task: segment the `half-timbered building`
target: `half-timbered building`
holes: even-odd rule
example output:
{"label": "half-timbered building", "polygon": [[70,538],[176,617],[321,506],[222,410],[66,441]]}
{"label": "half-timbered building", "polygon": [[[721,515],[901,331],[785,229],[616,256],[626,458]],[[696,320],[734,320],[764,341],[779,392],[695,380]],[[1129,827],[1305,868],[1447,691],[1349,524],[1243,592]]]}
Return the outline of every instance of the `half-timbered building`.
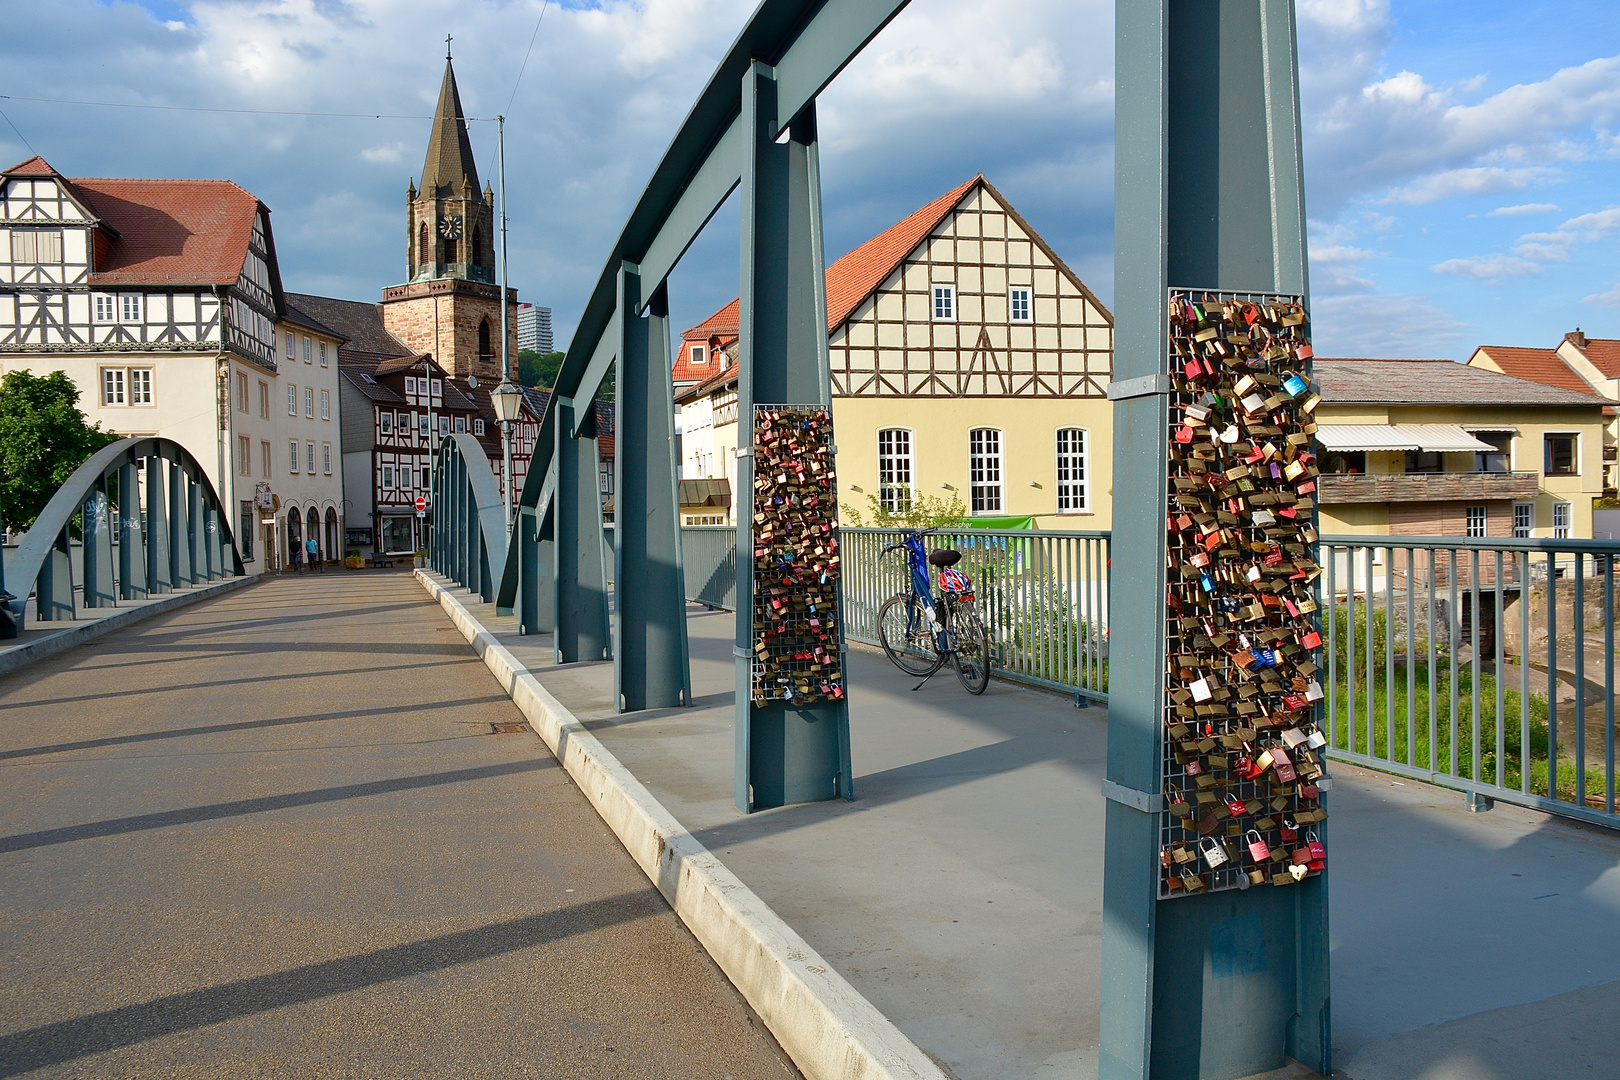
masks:
{"label": "half-timbered building", "polygon": [[[287,316],[268,210],[256,197],[228,180],[68,178],[37,156],[0,173],[0,370],[65,371],[81,391],[80,405],[89,419],[123,435],[157,434],[177,440],[211,470],[222,501],[240,508],[232,523],[249,571],[266,567],[254,499],[257,491],[286,483],[286,465],[286,417],[271,405],[286,392],[277,353],[278,323]],[[341,475],[316,473],[314,502],[323,509],[341,505]]]}
{"label": "half-timbered building", "polygon": [[[835,261],[826,272],[828,335],[842,507],[869,512],[872,499],[892,511],[924,495],[960,502],[966,513],[988,520],[1025,519],[1047,528],[1109,529],[1113,411],[1106,395],[1112,372],[1112,314],[984,176],[977,176]],[[736,300],[684,334],[673,372],[682,427],[682,479],[735,479],[737,310]]]}

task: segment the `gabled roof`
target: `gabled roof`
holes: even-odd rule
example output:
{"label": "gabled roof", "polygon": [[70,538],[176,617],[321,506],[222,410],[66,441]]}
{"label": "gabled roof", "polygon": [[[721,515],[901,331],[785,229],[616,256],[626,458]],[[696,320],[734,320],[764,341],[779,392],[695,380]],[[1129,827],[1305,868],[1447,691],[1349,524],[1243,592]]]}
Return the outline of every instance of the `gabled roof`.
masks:
{"label": "gabled roof", "polygon": [[286,312],[284,317],[286,321],[293,323],[338,339],[340,345],[346,340],[341,334],[299,309],[289,298]]}
{"label": "gabled roof", "polygon": [[1590,392],[1573,391],[1443,359],[1422,359],[1414,360],[1321,358],[1314,361],[1314,371],[1324,402],[1334,404],[1493,405],[1525,405],[1601,407],[1605,401]]}
{"label": "gabled roof", "polygon": [[913,213],[895,225],[867,241],[834,262],[826,271],[826,296],[829,332],[845,321],[858,305],[892,273],[921,241],[930,234],[973,188],[985,180],[980,174]]}
{"label": "gabled roof", "polygon": [[[229,180],[74,178],[70,183],[97,216],[120,235],[90,278],[93,283],[199,284],[232,285],[238,281],[246,261],[254,225],[260,213],[264,213],[268,239],[268,212],[256,197]],[[272,249],[270,263],[272,274],[278,277]]]}
{"label": "gabled roof", "polygon": [[1574,345],[1607,379],[1620,379],[1620,339],[1607,339],[1587,338],[1585,347]]}
{"label": "gabled roof", "polygon": [[1582,393],[1592,393],[1591,386],[1552,349],[1497,346],[1478,346],[1475,351],[1476,356],[1483,353],[1504,373],[1515,377]]}
{"label": "gabled roof", "polygon": [[460,185],[464,178],[470,182],[472,200],[481,201],[476,166],[451,61],[448,57],[421,178],[421,194],[426,197],[451,194],[450,185]]}
{"label": "gabled roof", "polygon": [[552,393],[549,389],[533,387],[522,387],[524,398],[531,412],[538,418],[543,417]]}
{"label": "gabled roof", "polygon": [[334,331],[345,339],[343,351],[345,358],[358,358],[362,355],[378,360],[386,358],[416,355],[383,327],[379,304],[288,292],[287,297],[289,304]]}
{"label": "gabled roof", "polygon": [[384,404],[404,404],[404,397],[376,380],[371,369],[374,365],[366,363],[340,361],[339,374],[364,396],[374,402]]}
{"label": "gabled roof", "polygon": [[735,299],[703,321],[683,332],[682,338],[706,338],[716,335],[736,334],[739,329],[739,320],[740,300]]}
{"label": "gabled roof", "polygon": [[432,373],[442,377],[446,374],[443,368],[427,353],[384,359],[377,364],[372,373],[380,377],[406,371],[415,371],[425,362],[431,366],[427,369]]}
{"label": "gabled roof", "polygon": [[50,176],[59,175],[41,156],[37,155],[5,171],[6,176]]}

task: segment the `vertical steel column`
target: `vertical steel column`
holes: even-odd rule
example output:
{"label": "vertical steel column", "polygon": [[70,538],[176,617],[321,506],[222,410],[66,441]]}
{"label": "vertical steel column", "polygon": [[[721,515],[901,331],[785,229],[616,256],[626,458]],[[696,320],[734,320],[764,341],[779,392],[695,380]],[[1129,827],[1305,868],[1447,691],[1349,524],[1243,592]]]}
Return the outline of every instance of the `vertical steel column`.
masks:
{"label": "vertical steel column", "polygon": [[1285,1054],[1322,1073],[1330,1072],[1326,873],[1295,886],[1157,900],[1158,815],[1164,695],[1166,402],[1150,381],[1167,370],[1167,294],[1171,287],[1307,294],[1294,18],[1291,0],[1122,0],[1116,6],[1116,277],[1115,384],[1146,378],[1150,385],[1118,397],[1115,414],[1115,535],[1132,538],[1112,552],[1119,593],[1142,601],[1112,610],[1102,977],[1100,1080],[1246,1075],[1280,1067]]}
{"label": "vertical steel column", "polygon": [[520,635],[550,632],[555,601],[554,592],[549,588],[552,551],[550,543],[540,540],[540,516],[536,508],[520,506],[513,539],[517,546],[518,584],[515,605]]}
{"label": "vertical steel column", "polygon": [[556,415],[554,459],[557,481],[553,502],[554,544],[553,578],[555,585],[554,643],[559,664],[608,658],[610,637],[598,471],[598,461],[593,402],[585,402],[582,407],[592,411],[583,439],[572,435],[578,428],[575,399],[566,397],[555,398]]}
{"label": "vertical steel column", "polygon": [[146,543],[141,523],[139,479],[139,469],[133,457],[120,466],[118,491],[120,552],[119,569],[120,598],[127,600],[145,598],[148,594]]}
{"label": "vertical steel column", "polygon": [[208,581],[220,580],[224,576],[221,556],[221,542],[223,534],[221,527],[219,505],[214,499],[203,497],[204,507],[203,553]]}
{"label": "vertical steel column", "polygon": [[[64,527],[59,533],[39,572],[35,585],[36,601],[36,617],[40,622],[76,619],[70,543],[68,532]],[[27,585],[23,582],[20,586],[26,595]]]}
{"label": "vertical steel column", "polygon": [[103,477],[98,479],[81,507],[82,539],[83,604],[87,608],[115,607],[116,602],[109,518],[110,505],[106,488],[106,481]]}
{"label": "vertical steel column", "polygon": [[616,702],[621,712],[688,704],[691,692],[676,466],[667,289],[661,285],[648,301],[646,318],[636,314],[643,302],[641,277],[636,266],[625,262],[620,268],[617,307],[619,333],[615,473],[615,617],[612,623]]}
{"label": "vertical steel column", "polygon": [[[173,591],[173,575],[171,565],[171,538],[168,501],[165,495],[165,462],[162,457],[156,455],[146,458],[146,520],[148,537],[146,552],[148,595],[166,594]],[[266,552],[266,559],[272,558],[273,553]]]}
{"label": "vertical steel column", "polygon": [[[831,404],[815,104],[811,103],[796,117],[778,117],[776,71],[757,60],[743,76],[742,105],[743,157],[741,168],[741,273],[739,339],[737,518],[735,803],[742,812],[792,803],[853,797],[847,699],[798,706],[779,701],[755,705],[751,693],[753,630],[753,460],[751,454],[755,404]],[[785,118],[791,124],[787,141],[777,142]],[[838,650],[843,651],[844,618],[838,618]]]}
{"label": "vertical steel column", "polygon": [[187,536],[192,584],[207,582],[206,527],[203,492],[197,476],[187,473]]}
{"label": "vertical steel column", "polygon": [[169,515],[170,579],[174,588],[192,585],[192,566],[184,471],[180,461],[169,461]]}

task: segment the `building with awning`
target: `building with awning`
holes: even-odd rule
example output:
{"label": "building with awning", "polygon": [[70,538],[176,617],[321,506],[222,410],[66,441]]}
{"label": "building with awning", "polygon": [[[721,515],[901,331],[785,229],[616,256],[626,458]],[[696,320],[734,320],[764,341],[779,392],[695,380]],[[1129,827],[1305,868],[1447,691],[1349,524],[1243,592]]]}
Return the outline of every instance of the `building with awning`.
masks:
{"label": "building with awning", "polygon": [[1594,394],[1443,360],[1317,359],[1313,370],[1322,395],[1316,436],[1322,471],[1318,486],[1323,533],[1476,537],[1591,537],[1593,499],[1603,494],[1603,399]]}

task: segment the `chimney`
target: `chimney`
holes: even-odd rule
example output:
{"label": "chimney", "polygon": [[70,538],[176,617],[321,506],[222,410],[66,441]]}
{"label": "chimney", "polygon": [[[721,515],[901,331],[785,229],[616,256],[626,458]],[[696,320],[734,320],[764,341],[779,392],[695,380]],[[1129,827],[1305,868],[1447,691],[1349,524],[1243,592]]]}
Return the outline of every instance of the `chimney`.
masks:
{"label": "chimney", "polygon": [[1587,348],[1588,339],[1578,326],[1574,331],[1570,332],[1565,335],[1565,339],[1577,348],[1583,351]]}

